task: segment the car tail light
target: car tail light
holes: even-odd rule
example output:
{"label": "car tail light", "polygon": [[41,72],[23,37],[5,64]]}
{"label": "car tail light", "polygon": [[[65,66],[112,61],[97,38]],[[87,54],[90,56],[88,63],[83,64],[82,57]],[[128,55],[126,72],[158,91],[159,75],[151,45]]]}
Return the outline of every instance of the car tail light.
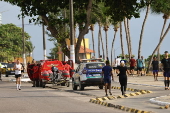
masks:
{"label": "car tail light", "polygon": [[88,71],[84,69],[82,72],[84,74],[88,73],[86,72]]}

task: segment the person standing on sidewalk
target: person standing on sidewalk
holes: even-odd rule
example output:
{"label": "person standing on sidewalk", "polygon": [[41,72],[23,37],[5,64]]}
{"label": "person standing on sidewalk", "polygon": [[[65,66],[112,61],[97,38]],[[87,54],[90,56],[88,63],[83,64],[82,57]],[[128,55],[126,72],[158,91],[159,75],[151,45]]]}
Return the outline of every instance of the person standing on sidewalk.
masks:
{"label": "person standing on sidewalk", "polygon": [[145,61],[142,55],[141,57],[142,62],[143,66],[142,68],[144,75],[143,73],[144,77],[146,73],[145,66]]}
{"label": "person standing on sidewalk", "polygon": [[153,73],[154,77],[154,81],[158,81],[157,77],[158,77],[159,63],[156,56],[155,58],[154,56],[152,63]]}
{"label": "person standing on sidewalk", "polygon": [[2,72],[1,73],[2,69],[1,71],[2,65],[0,62],[0,80],[2,81],[1,74]]}
{"label": "person standing on sidewalk", "polygon": [[106,67],[105,65],[102,69],[102,76],[105,76],[101,78],[105,78],[102,80],[104,80],[105,88],[106,97],[107,95],[108,97],[107,90],[109,87],[109,91],[110,95],[112,95],[111,90],[111,75],[112,77],[113,82],[114,80],[112,71],[112,67],[110,65],[109,61],[106,61]]}
{"label": "person standing on sidewalk", "polygon": [[118,69],[119,71],[119,73],[117,72],[118,75],[116,76],[119,76],[119,83],[120,81],[122,95],[125,95],[126,94],[127,82],[127,74],[126,73],[130,74],[129,73],[129,72],[126,66],[125,67],[125,62],[123,61],[121,61],[120,66]]}
{"label": "person standing on sidewalk", "polygon": [[136,61],[137,65],[137,73],[139,77],[141,75],[142,77],[142,73],[143,63],[141,59],[140,59],[140,55]]}
{"label": "person standing on sidewalk", "polygon": [[112,62],[113,66],[113,74],[117,73],[116,72],[117,66],[116,61],[116,57],[113,63]]}
{"label": "person standing on sidewalk", "polygon": [[163,67],[163,71],[164,73],[163,72],[164,78],[165,90],[169,90],[169,84],[170,70],[170,59],[168,55],[168,51],[163,52],[165,53],[165,56],[161,61]]}
{"label": "person standing on sidewalk", "polygon": [[14,64],[15,76],[16,80],[17,90],[21,90],[21,75],[22,65],[21,65],[19,60],[17,60],[15,66]]}
{"label": "person standing on sidewalk", "polygon": [[120,56],[117,56],[116,61],[117,68],[116,71],[118,71],[118,67],[120,66],[120,62],[121,60]]}
{"label": "person standing on sidewalk", "polygon": [[129,60],[130,64],[130,72],[133,77],[134,74],[134,70],[136,63],[136,59],[135,61],[134,57],[131,57],[130,62]]}

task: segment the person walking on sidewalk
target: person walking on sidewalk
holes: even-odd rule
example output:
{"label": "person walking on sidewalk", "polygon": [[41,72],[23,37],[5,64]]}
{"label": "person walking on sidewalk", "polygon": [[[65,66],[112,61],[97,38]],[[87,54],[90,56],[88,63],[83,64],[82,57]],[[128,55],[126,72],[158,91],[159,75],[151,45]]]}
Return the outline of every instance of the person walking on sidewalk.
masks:
{"label": "person walking on sidewalk", "polygon": [[154,81],[158,81],[157,77],[158,77],[159,63],[156,56],[155,58],[154,56],[152,63],[153,73],[154,77]]}
{"label": "person walking on sidewalk", "polygon": [[104,78],[103,81],[104,79],[105,89],[106,96],[108,96],[107,89],[109,89],[110,96],[111,94],[112,96],[111,89],[111,75],[112,77],[113,82],[114,80],[112,71],[112,67],[110,65],[109,61],[106,61],[106,67],[105,65],[102,69],[102,76],[105,76],[101,78]]}
{"label": "person walking on sidewalk", "polygon": [[136,63],[136,61],[133,56],[132,56],[129,62],[130,62],[130,72],[133,77],[134,74],[134,70]]}
{"label": "person walking on sidewalk", "polygon": [[139,55],[137,61],[136,59],[137,67],[137,73],[139,77],[141,75],[142,77],[142,72],[143,64],[142,59],[141,61],[140,57]]}
{"label": "person walking on sidewalk", "polygon": [[15,65],[14,66],[15,74],[16,82],[17,90],[21,90],[21,75],[22,65],[21,65],[19,60],[17,60]]}
{"label": "person walking on sidewalk", "polygon": [[129,72],[126,66],[125,67],[125,62],[123,61],[121,61],[120,66],[118,69],[119,71],[119,73],[117,72],[118,75],[116,76],[119,76],[119,82],[121,86],[121,90],[123,96],[124,95],[126,94],[127,82],[127,74],[126,73],[130,74],[129,73]]}
{"label": "person walking on sidewalk", "polygon": [[146,74],[145,64],[145,60],[143,56],[141,56],[142,63],[143,67],[142,66],[143,74],[141,74],[145,76]]}
{"label": "person walking on sidewalk", "polygon": [[168,51],[163,52],[165,53],[165,56],[161,61],[163,67],[163,71],[164,73],[163,72],[164,78],[165,90],[169,90],[169,85],[170,71],[170,58],[168,56]]}

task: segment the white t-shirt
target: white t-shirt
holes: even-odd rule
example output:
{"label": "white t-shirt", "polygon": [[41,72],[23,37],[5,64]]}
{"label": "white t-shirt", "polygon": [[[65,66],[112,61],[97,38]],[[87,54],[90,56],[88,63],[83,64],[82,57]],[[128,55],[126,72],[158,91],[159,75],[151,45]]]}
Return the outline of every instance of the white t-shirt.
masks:
{"label": "white t-shirt", "polygon": [[120,66],[120,62],[121,60],[122,59],[118,58],[116,60],[116,65],[119,66]]}
{"label": "white t-shirt", "polygon": [[15,74],[21,74],[21,69],[22,65],[20,64],[15,64],[15,68],[18,68],[18,70],[15,70]]}

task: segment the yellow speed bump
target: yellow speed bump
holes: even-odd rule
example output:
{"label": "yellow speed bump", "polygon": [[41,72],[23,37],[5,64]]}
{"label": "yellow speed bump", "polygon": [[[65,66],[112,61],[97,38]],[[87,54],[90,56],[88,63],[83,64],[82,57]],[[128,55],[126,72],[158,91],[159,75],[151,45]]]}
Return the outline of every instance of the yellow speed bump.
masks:
{"label": "yellow speed bump", "polygon": [[98,99],[96,100],[103,101],[103,99],[101,98],[96,98]]}
{"label": "yellow speed bump", "polygon": [[128,94],[123,95],[126,97],[130,97],[130,95]]}
{"label": "yellow speed bump", "polygon": [[118,98],[124,98],[124,96],[120,95],[118,96],[116,97]]}
{"label": "yellow speed bump", "polygon": [[141,95],[143,93],[139,92],[134,93],[137,95]]}
{"label": "yellow speed bump", "polygon": [[91,102],[93,103],[96,99],[95,98],[91,98],[90,101]]}
{"label": "yellow speed bump", "polygon": [[132,109],[127,107],[126,110],[127,112],[131,112]]}
{"label": "yellow speed bump", "polygon": [[143,111],[139,110],[136,110],[135,113],[141,113]]}
{"label": "yellow speed bump", "polygon": [[137,110],[133,108],[132,107],[131,112],[135,112]]}
{"label": "yellow speed bump", "polygon": [[136,96],[136,94],[134,93],[130,93],[130,96]]}
{"label": "yellow speed bump", "polygon": [[148,93],[152,93],[152,91],[147,90],[146,92]]}
{"label": "yellow speed bump", "polygon": [[142,94],[146,94],[147,92],[143,90],[141,92]]}
{"label": "yellow speed bump", "polygon": [[105,100],[109,100],[108,97],[104,97],[101,99]]}
{"label": "yellow speed bump", "polygon": [[102,105],[105,106],[107,105],[107,102],[103,102]]}
{"label": "yellow speed bump", "polygon": [[135,91],[133,88],[130,90],[134,92]]}

